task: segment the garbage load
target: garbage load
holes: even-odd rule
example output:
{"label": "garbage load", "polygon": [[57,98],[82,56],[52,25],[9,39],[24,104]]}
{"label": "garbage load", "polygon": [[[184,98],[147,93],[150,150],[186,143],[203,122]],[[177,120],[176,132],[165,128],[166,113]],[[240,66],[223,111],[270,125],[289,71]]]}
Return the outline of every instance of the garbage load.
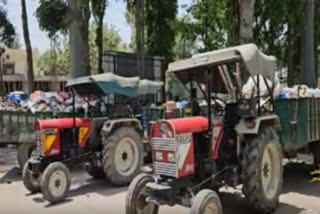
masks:
{"label": "garbage load", "polygon": [[[72,96],[71,93],[65,92],[51,92],[35,91],[29,96],[22,92],[11,92],[8,96],[0,98],[0,111],[22,111],[26,112],[31,111],[32,113],[39,112],[72,112],[73,106]],[[89,97],[85,99],[81,97],[75,96],[75,107],[77,111],[86,110],[90,105],[94,105],[98,101],[93,97]]]}

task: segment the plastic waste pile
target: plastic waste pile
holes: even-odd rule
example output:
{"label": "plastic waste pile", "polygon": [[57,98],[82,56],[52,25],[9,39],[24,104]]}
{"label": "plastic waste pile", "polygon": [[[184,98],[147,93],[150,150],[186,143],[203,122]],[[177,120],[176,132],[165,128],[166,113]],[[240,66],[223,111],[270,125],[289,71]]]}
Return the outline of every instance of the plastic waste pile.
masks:
{"label": "plastic waste pile", "polygon": [[246,98],[256,97],[257,95],[257,86],[258,78],[259,76],[260,94],[261,99],[266,99],[266,97],[270,96],[267,85],[271,90],[273,86],[274,88],[273,93],[273,97],[276,99],[291,99],[304,98],[311,97],[320,98],[320,88],[309,88],[308,86],[304,85],[296,85],[292,87],[289,87],[285,84],[280,82],[276,75],[274,82],[268,79],[267,78],[265,82],[261,75],[258,76],[252,77],[251,76],[248,80],[243,86],[242,88],[242,92]]}
{"label": "plastic waste pile", "polygon": [[[72,112],[73,106],[73,101],[71,93],[65,92],[51,92],[35,91],[29,96],[22,92],[12,92],[5,97],[0,99],[0,111],[22,111],[26,112],[31,111],[32,113],[39,112]],[[97,101],[94,97],[84,98],[76,96],[75,99],[75,108],[77,111],[86,110],[91,106],[95,105]]]}

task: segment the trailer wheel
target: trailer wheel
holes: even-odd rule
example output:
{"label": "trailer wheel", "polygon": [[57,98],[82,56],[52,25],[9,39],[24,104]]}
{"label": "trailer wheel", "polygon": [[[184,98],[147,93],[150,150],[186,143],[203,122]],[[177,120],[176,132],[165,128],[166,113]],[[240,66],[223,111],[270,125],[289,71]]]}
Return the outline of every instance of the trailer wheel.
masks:
{"label": "trailer wheel", "polygon": [[193,202],[191,208],[191,214],[204,214],[202,213],[209,214],[223,214],[221,202],[219,197],[215,191],[205,189],[203,190],[202,190],[197,194],[193,200]]}
{"label": "trailer wheel", "polygon": [[41,188],[41,191],[45,199],[51,203],[56,203],[62,201],[67,197],[71,182],[70,173],[68,169],[63,163],[59,162],[54,162],[56,163],[51,163],[45,170],[42,176],[40,184]]}
{"label": "trailer wheel", "polygon": [[129,187],[126,198],[126,214],[158,214],[159,210],[159,206],[154,204],[150,202],[146,202],[146,198],[147,196],[145,192],[145,188],[147,183],[152,182],[155,180],[150,176],[146,174],[140,174],[134,178]]}
{"label": "trailer wheel", "polygon": [[24,169],[23,168],[31,156],[32,152],[36,149],[36,145],[33,143],[22,143],[18,145],[17,150],[17,158],[20,169]]}
{"label": "trailer wheel", "polygon": [[314,165],[317,170],[320,166],[320,142],[314,142],[316,143],[312,143],[311,145],[314,161]]}
{"label": "trailer wheel", "polygon": [[142,139],[138,132],[134,129],[129,127],[121,127],[113,132],[111,135],[103,139],[104,144],[103,157],[103,164],[104,172],[106,176],[108,181],[117,186],[123,186],[129,184],[132,179],[139,173],[141,168],[143,164],[143,150]]}
{"label": "trailer wheel", "polygon": [[282,188],[283,176],[283,172],[281,148],[276,132],[273,128],[265,128],[260,131],[258,135],[254,136],[245,136],[243,148],[242,172],[243,186],[243,192],[254,211],[265,214],[271,213],[275,210],[279,203],[279,198]]}
{"label": "trailer wheel", "polygon": [[22,177],[24,186],[32,193],[36,193],[40,192],[40,184],[41,174],[36,174],[32,173],[32,172],[29,168],[29,163],[27,160],[27,164],[26,162],[23,168],[22,175]]}

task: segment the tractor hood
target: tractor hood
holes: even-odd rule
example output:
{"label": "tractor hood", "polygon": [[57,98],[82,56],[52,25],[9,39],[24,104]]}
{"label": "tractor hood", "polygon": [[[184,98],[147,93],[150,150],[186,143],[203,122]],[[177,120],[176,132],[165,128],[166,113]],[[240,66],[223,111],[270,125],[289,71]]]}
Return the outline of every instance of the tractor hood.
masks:
{"label": "tractor hood", "polygon": [[75,121],[73,118],[63,118],[61,119],[51,119],[41,120],[37,120],[35,124],[35,130],[48,129],[52,128],[57,129],[64,129],[73,128],[75,123],[76,128],[77,127],[84,127],[82,126],[90,127],[91,125],[91,121],[90,119],[76,118],[75,117]]}

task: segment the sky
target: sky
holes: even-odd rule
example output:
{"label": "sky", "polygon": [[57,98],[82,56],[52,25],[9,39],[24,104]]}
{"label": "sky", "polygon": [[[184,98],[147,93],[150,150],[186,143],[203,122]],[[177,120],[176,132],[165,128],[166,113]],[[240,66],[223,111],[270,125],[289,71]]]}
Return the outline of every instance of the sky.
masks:
{"label": "sky", "polygon": [[[105,19],[105,23],[111,24],[115,26],[118,30],[120,35],[125,43],[129,43],[131,38],[131,31],[130,26],[126,23],[125,16],[126,5],[121,1],[116,2],[112,1],[106,11]],[[28,20],[30,36],[31,41],[33,48],[38,49],[39,53],[43,53],[46,49],[50,48],[50,41],[46,35],[46,33],[42,32],[39,28],[37,20],[35,16],[35,12],[38,5],[38,1],[34,0],[27,0]],[[24,42],[22,34],[21,8],[20,0],[8,0],[6,6],[9,18],[14,25],[19,35],[20,43],[24,49]],[[181,6],[186,4],[190,4],[193,0],[178,0],[179,5],[179,9],[178,14],[180,15],[184,13],[185,11]]]}

